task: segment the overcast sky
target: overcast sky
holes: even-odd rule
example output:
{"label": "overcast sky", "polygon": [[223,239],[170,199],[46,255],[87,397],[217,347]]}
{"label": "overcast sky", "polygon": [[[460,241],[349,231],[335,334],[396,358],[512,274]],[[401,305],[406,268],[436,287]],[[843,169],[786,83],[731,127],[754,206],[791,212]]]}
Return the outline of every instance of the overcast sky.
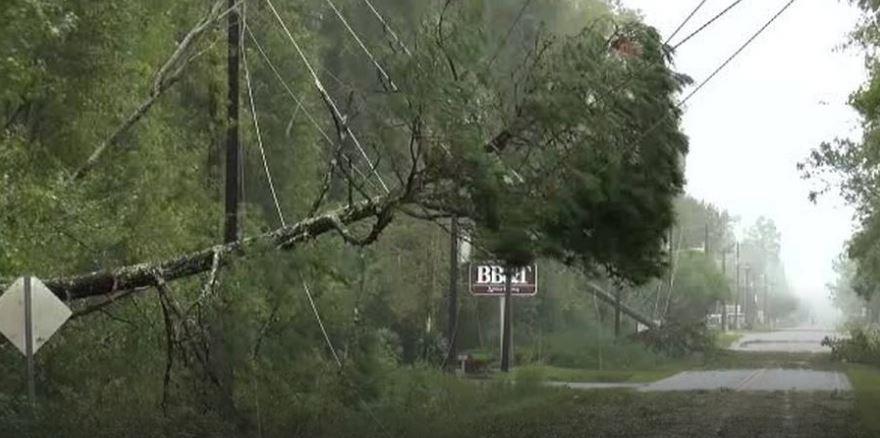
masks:
{"label": "overcast sky", "polygon": [[[740,217],[742,226],[749,226],[760,214],[772,218],[782,233],[783,259],[789,279],[796,291],[820,307],[827,308],[825,284],[834,278],[831,262],[852,232],[851,210],[835,197],[824,197],[817,206],[806,200],[810,185],[800,179],[796,166],[820,142],[838,137],[859,135],[857,115],[846,104],[847,98],[865,79],[862,57],[856,50],[838,50],[858,21],[859,11],[846,1],[828,0],[799,0],[725,70],[688,103],[683,126],[691,141],[687,165],[687,193],[717,205]],[[676,55],[676,67],[699,82],[706,77],[785,4],[787,0],[744,0],[741,4],[681,48]],[[667,37],[701,0],[622,0],[626,6],[642,11],[646,21]],[[688,34],[730,4],[732,0],[709,0],[673,42]]]}

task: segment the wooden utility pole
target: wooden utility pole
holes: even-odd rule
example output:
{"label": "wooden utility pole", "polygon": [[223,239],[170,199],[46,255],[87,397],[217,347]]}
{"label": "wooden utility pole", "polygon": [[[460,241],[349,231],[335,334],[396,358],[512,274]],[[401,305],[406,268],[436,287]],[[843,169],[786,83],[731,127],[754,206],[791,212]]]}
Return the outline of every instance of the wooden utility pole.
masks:
{"label": "wooden utility pole", "polygon": [[225,213],[224,242],[229,243],[239,240],[241,236],[241,226],[240,221],[243,186],[242,176],[241,149],[239,129],[239,97],[240,93],[239,78],[240,54],[240,17],[236,4],[238,0],[228,0],[230,11],[228,15],[227,44],[228,59],[227,68],[227,81],[228,85],[227,104],[225,182]]}
{"label": "wooden utility pole", "polygon": [[754,307],[753,298],[751,290],[751,267],[747,264],[745,268],[745,276],[744,299],[744,304],[746,320],[746,324],[747,328],[752,329],[753,319]]}
{"label": "wooden utility pole", "polygon": [[619,337],[621,332],[621,300],[622,288],[616,288],[615,292],[614,329],[614,333],[615,337]]}
{"label": "wooden utility pole", "polygon": [[[225,177],[224,242],[228,244],[241,240],[241,207],[243,190],[240,135],[239,130],[240,96],[239,75],[241,40],[241,17],[237,0],[228,0],[229,13],[227,19],[227,97]],[[237,413],[234,400],[234,371],[230,358],[230,353],[226,342],[225,307],[224,300],[220,299],[214,304],[216,315],[208,322],[211,354],[208,364],[211,373],[216,378],[219,414],[236,420],[241,430],[247,429],[244,420]]]}
{"label": "wooden utility pole", "polygon": [[709,225],[708,220],[705,225],[704,244],[704,252],[707,256],[709,253]]}
{"label": "wooden utility pole", "polygon": [[740,297],[741,293],[740,288],[740,267],[739,263],[740,257],[740,246],[738,241],[735,248],[735,289],[734,293],[735,299],[735,314],[734,329],[740,329],[739,317],[740,311]]}
{"label": "wooden utility pole", "polygon": [[451,220],[450,253],[449,290],[447,312],[447,330],[448,352],[446,360],[447,364],[455,364],[456,354],[456,336],[458,321],[459,256],[459,218],[454,216]]}
{"label": "wooden utility pole", "polygon": [[[727,313],[726,304],[726,298],[721,299],[721,327],[722,331],[727,331],[728,327]],[[722,272],[725,283],[725,285],[729,285],[729,280],[727,276],[726,261],[726,257],[729,250],[729,247],[722,252]]]}
{"label": "wooden utility pole", "polygon": [[501,372],[508,372],[510,365],[511,333],[511,294],[513,270],[512,266],[505,266],[504,274],[505,276],[505,290],[502,305],[502,324],[501,363]]}
{"label": "wooden utility pole", "polygon": [[763,279],[763,306],[764,324],[768,329],[770,325],[769,321],[770,321],[768,305],[768,300],[769,284],[767,274],[764,274]]}

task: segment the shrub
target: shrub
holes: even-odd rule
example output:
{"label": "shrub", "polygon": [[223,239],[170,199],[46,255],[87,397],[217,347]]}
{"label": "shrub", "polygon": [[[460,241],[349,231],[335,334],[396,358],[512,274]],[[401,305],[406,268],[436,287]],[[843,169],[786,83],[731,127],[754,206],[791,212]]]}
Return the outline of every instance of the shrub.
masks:
{"label": "shrub", "polygon": [[837,338],[827,337],[823,339],[822,345],[830,347],[832,359],[845,362],[852,362],[877,365],[880,364],[880,331],[876,328],[861,328],[858,327],[850,329],[850,337],[846,338]]}

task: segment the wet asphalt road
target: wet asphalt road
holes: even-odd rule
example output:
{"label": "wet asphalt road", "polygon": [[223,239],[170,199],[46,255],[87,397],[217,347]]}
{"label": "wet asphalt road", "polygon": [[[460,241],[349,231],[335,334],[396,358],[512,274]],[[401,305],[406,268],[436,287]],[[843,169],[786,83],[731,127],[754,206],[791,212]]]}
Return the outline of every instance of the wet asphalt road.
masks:
{"label": "wet asphalt road", "polygon": [[[850,391],[852,388],[848,379],[843,373],[832,371],[819,371],[803,369],[760,368],[752,369],[683,372],[639,388],[640,391],[681,391],[727,389],[737,391]],[[753,352],[818,353],[830,352],[829,348],[821,345],[821,341],[826,337],[835,335],[834,331],[818,328],[797,328],[761,333],[747,333],[731,347],[731,350]]]}
{"label": "wet asphalt road", "polygon": [[830,348],[822,346],[821,342],[823,338],[837,335],[834,331],[820,328],[808,328],[804,327],[770,332],[747,333],[737,342],[731,346],[731,350],[758,352],[793,352],[816,353],[830,352]]}
{"label": "wet asphalt road", "polygon": [[[722,389],[743,392],[778,391],[797,391],[802,392],[825,391],[849,391],[853,388],[845,374],[834,371],[821,371],[805,369],[757,368],[747,369],[688,371],[648,384],[567,383],[553,383],[556,385],[579,389],[628,388],[644,392],[718,390]],[[753,352],[820,353],[831,351],[826,347],[821,346],[822,338],[835,335],[834,331],[814,328],[797,328],[761,333],[747,333],[731,347],[732,350]]]}
{"label": "wet asphalt road", "polygon": [[684,372],[639,388],[640,391],[685,391],[727,389],[737,391],[850,391],[852,388],[846,376],[839,372],[819,371],[799,369],[770,369],[704,371]]}

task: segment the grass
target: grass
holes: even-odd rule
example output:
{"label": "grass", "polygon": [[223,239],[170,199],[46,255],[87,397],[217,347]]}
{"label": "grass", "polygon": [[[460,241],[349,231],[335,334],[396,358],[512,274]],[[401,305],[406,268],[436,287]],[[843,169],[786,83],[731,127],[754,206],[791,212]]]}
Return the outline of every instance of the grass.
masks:
{"label": "grass", "polygon": [[845,367],[846,373],[853,387],[855,395],[855,410],[862,427],[873,436],[880,436],[880,416],[877,415],[877,411],[880,406],[880,369],[872,366],[856,364],[847,364]]}
{"label": "grass", "polygon": [[[536,387],[517,392],[516,385],[469,385],[446,395],[437,408],[424,411],[423,402],[401,406],[389,406],[380,417],[391,436],[419,436],[425,438],[471,436],[516,438],[541,436],[568,437],[595,436],[622,437],[645,436],[720,436],[737,437],[772,436],[795,436],[813,438],[832,436],[865,436],[850,407],[852,400],[844,395],[831,397],[820,393],[788,393],[784,392],[752,393],[705,391],[683,393],[644,393],[614,390],[589,392],[556,388]],[[360,428],[341,431],[328,436],[371,436],[370,432],[377,432],[366,420]]]}
{"label": "grass", "polygon": [[734,332],[730,331],[728,332],[720,332],[716,334],[716,345],[718,348],[725,349],[729,348],[744,335],[740,332]]}

